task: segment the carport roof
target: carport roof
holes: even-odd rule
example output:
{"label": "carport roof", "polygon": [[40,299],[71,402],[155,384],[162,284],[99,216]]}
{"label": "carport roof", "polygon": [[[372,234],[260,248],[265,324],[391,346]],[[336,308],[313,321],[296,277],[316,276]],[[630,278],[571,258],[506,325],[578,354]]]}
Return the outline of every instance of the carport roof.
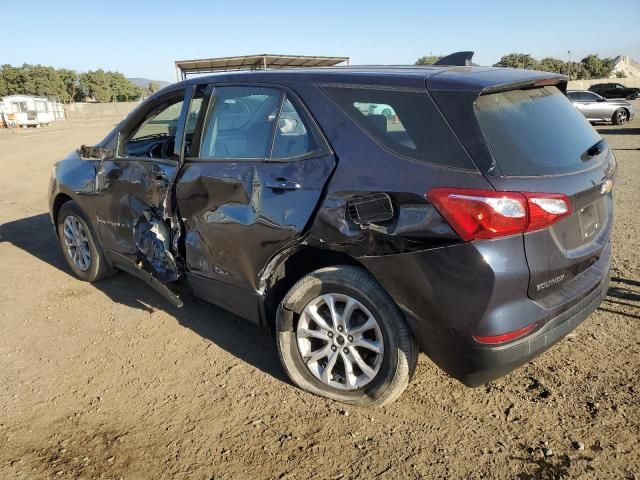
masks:
{"label": "carport roof", "polygon": [[303,67],[313,67],[334,66],[344,62],[349,63],[349,57],[305,56],[295,55],[258,54],[260,55],[253,55],[202,59],[184,60],[176,61],[175,63],[178,80],[183,79],[192,74],[209,73],[238,70],[260,70]]}

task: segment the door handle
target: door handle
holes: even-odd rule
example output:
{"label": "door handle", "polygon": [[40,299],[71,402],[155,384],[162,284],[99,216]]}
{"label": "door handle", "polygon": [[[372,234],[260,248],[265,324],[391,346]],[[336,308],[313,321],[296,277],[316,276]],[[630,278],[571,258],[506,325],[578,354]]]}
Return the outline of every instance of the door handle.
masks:
{"label": "door handle", "polygon": [[265,186],[272,189],[277,190],[297,190],[301,188],[301,184],[297,182],[288,180],[285,178],[280,177],[266,183]]}
{"label": "door handle", "polygon": [[168,185],[168,179],[165,175],[161,174],[155,174],[153,178],[153,183],[157,186],[163,187]]}

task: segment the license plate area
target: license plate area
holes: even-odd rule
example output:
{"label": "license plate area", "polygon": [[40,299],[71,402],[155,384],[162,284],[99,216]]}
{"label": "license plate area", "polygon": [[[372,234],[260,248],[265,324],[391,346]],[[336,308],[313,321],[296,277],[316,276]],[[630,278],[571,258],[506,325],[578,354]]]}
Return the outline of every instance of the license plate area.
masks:
{"label": "license plate area", "polygon": [[598,230],[600,226],[598,211],[597,207],[597,203],[593,203],[580,209],[579,216],[581,234],[583,241],[592,238]]}

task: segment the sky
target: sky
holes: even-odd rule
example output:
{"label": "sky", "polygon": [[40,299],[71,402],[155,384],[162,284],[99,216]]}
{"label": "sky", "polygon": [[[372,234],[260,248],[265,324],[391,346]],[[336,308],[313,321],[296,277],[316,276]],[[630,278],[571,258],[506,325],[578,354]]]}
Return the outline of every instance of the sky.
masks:
{"label": "sky", "polygon": [[86,71],[100,68],[121,71],[126,76],[168,81],[175,81],[174,60],[268,53],[351,57],[351,64],[410,64],[423,55],[440,55],[462,50],[475,50],[474,63],[492,65],[504,54],[512,52],[528,53],[539,59],[549,55],[566,60],[570,49],[572,61],[593,52],[603,56],[628,55],[640,62],[640,0],[522,1],[498,0],[407,0],[365,1],[355,0],[287,1],[271,0],[197,1],[179,0],[133,1],[83,1],[0,0],[3,44],[0,54],[0,64],[40,64]]}

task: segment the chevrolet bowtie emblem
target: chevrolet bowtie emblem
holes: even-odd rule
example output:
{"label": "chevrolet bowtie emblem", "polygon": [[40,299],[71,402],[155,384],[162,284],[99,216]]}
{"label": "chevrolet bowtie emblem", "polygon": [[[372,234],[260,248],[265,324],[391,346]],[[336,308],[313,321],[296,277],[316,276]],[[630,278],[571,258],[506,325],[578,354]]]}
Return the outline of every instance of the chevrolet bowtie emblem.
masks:
{"label": "chevrolet bowtie emblem", "polygon": [[613,184],[612,180],[608,179],[601,184],[600,193],[603,195],[608,193],[612,191],[613,185]]}

